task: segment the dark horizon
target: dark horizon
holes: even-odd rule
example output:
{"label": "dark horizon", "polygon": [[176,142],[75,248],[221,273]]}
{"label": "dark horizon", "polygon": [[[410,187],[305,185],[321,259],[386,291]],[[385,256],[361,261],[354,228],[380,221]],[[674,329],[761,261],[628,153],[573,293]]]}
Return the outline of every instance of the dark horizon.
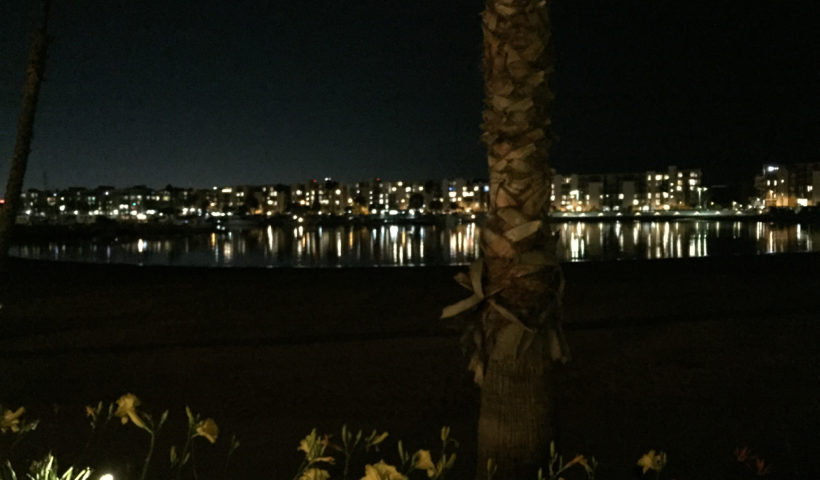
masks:
{"label": "dark horizon", "polygon": [[[482,103],[480,0],[390,5],[370,0],[354,3],[316,2],[301,6],[270,1],[248,1],[229,5],[217,2],[87,2],[55,2],[49,31],[55,37],[50,47],[26,183],[30,188],[106,185],[177,185],[183,187],[297,182],[327,176],[346,182],[377,176],[408,180],[455,177],[486,178],[486,160],[479,140]],[[735,0],[706,8],[689,2],[657,2],[649,6],[635,0],[615,6],[593,1],[553,1],[551,8],[557,62],[552,84],[556,97],[552,118],[558,140],[551,149],[550,163],[562,174],[658,170],[670,165],[702,169],[707,184],[748,185],[764,163],[820,162],[816,129],[820,122],[820,83],[816,62],[820,47],[812,40],[820,9],[810,0],[752,6]],[[6,175],[12,150],[29,34],[35,19],[38,1],[0,5],[0,174]]]}

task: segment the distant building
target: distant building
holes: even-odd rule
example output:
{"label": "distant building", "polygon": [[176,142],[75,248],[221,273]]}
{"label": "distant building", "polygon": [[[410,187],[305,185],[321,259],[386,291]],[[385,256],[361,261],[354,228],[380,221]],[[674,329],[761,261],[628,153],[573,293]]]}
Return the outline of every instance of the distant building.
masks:
{"label": "distant building", "polygon": [[820,162],[784,165],[772,164],[764,165],[761,174],[755,177],[755,187],[758,196],[753,202],[760,208],[772,207],[791,208],[814,206],[820,205]]}
{"label": "distant building", "polygon": [[[325,178],[295,184],[219,186],[204,189],[182,188],[169,185],[159,190],[140,185],[117,189],[111,186],[99,186],[93,189],[76,187],[55,191],[27,190],[22,195],[21,222],[86,222],[105,217],[122,221],[172,221],[225,216],[336,215],[375,215],[474,214],[487,212],[491,188],[486,180],[458,178],[420,182],[376,178],[348,184]],[[626,214],[641,212],[698,209],[710,206],[700,169],[680,169],[671,165],[665,171],[589,174],[553,174],[550,195],[552,210],[560,212],[622,212]],[[761,197],[759,203],[772,206],[817,205],[820,201],[820,169],[816,163],[788,167],[768,166],[756,181]]]}
{"label": "distant building", "polygon": [[669,166],[666,171],[650,171],[641,173],[553,175],[551,200],[554,210],[564,212],[611,211],[629,213],[644,211],[662,211],[695,209],[705,207],[703,192],[707,189],[701,185],[702,175],[700,169],[679,169],[675,166]]}

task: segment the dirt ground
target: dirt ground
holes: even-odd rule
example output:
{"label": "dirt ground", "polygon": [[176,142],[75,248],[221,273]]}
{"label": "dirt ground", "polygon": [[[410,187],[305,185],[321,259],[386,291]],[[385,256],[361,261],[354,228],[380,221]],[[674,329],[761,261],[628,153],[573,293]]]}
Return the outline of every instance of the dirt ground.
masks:
{"label": "dirt ground", "polygon": [[[467,294],[450,279],[459,268],[297,269],[208,269],[87,265],[16,261],[5,278],[0,318],[0,404],[25,406],[44,423],[28,448],[52,448],[69,458],[89,437],[82,406],[101,400],[112,401],[127,391],[139,395],[147,411],[172,410],[165,437],[180,438],[185,404],[217,421],[223,431],[218,445],[198,450],[205,466],[199,478],[223,478],[221,463],[231,432],[242,442],[230,464],[228,478],[291,478],[299,462],[297,442],[313,428],[337,433],[342,424],[392,432],[383,456],[395,460],[394,441],[400,437],[409,448],[437,448],[439,427],[447,424],[461,444],[454,479],[473,476],[478,393],[465,369],[456,334],[436,319],[441,308]],[[770,478],[817,478],[820,474],[820,361],[817,293],[820,289],[820,255],[788,255],[767,257],[567,264],[567,331],[575,360],[561,370],[558,392],[560,450],[570,455],[581,451],[599,460],[598,478],[636,478],[635,460],[650,448],[668,451],[670,479],[731,478],[735,447],[748,446],[775,466]],[[129,425],[113,433],[109,447],[129,460],[139,457],[120,452],[147,440]],[[164,449],[156,463],[168,462]]]}

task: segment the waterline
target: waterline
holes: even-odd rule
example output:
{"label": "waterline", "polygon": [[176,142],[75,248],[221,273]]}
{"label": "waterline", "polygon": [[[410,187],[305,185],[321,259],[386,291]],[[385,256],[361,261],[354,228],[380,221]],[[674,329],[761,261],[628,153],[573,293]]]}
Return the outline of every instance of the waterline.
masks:
{"label": "waterline", "polygon": [[[360,225],[275,227],[271,226],[240,232],[201,233],[163,238],[143,238],[34,242],[13,247],[12,254],[23,258],[71,261],[157,265],[271,267],[354,267],[387,266],[462,265],[472,262],[480,253],[481,224],[469,222],[450,226],[434,225],[390,225],[364,226]],[[566,222],[553,225],[559,239],[557,254],[561,261],[587,261],[679,258],[809,252],[820,251],[820,228],[813,225],[794,224],[780,225],[757,221],[707,220],[686,219],[662,221],[634,221]]]}

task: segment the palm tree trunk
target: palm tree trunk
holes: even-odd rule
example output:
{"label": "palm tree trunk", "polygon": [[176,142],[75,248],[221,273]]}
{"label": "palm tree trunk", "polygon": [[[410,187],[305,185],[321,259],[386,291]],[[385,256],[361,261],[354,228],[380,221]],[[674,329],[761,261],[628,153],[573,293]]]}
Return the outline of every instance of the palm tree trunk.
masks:
{"label": "palm tree trunk", "polygon": [[489,360],[481,391],[481,408],[478,426],[479,438],[478,446],[479,478],[484,478],[488,459],[492,459],[499,469],[493,478],[500,479],[535,479],[538,466],[546,466],[548,458],[548,446],[553,437],[554,430],[552,422],[553,407],[551,399],[552,388],[551,383],[552,377],[551,362],[543,358],[545,344],[537,336],[526,353],[515,361]]}
{"label": "palm tree trunk", "polygon": [[553,408],[553,361],[568,361],[568,353],[561,327],[563,277],[555,255],[555,242],[548,223],[549,218],[551,170],[547,162],[551,142],[550,115],[552,96],[548,83],[553,66],[548,9],[545,0],[487,0],[483,14],[484,42],[485,107],[482,139],[487,144],[490,179],[490,201],[488,219],[482,233],[482,249],[485,263],[483,295],[486,299],[476,340],[480,349],[471,364],[482,387],[480,415],[478,426],[478,479],[487,478],[487,464],[490,459],[497,465],[495,480],[534,478],[539,466],[545,466],[554,435]]}
{"label": "palm tree trunk", "polygon": [[0,213],[0,266],[5,263],[10,245],[11,235],[17,213],[20,208],[20,197],[33,135],[33,128],[36,108],[40,87],[44,72],[48,44],[47,25],[50,7],[50,0],[42,0],[42,17],[39,27],[34,33],[30,48],[22,99],[22,104],[19,116],[16,141],[5,193],[5,202]]}

